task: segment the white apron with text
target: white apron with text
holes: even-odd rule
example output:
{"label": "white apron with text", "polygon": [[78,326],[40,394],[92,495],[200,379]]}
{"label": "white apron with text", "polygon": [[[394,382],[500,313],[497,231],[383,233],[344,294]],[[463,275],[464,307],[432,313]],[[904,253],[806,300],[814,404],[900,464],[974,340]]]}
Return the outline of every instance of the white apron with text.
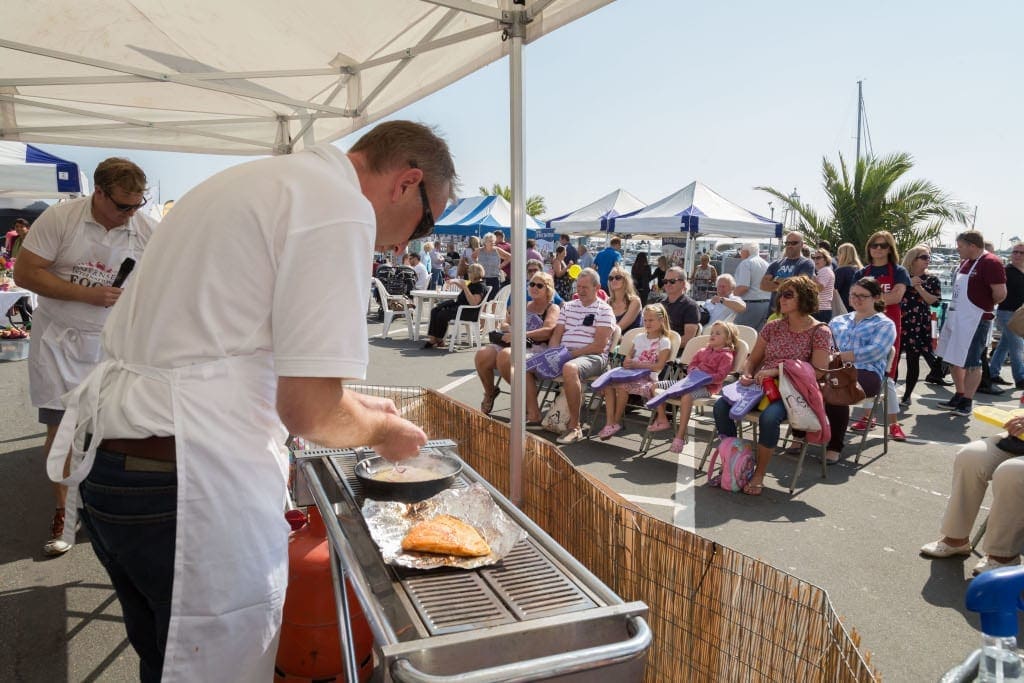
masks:
{"label": "white apron with text", "polygon": [[[230,682],[271,681],[287,581],[287,545],[289,528],[284,519],[288,463],[284,444],[287,434],[275,409],[276,379],[270,354],[232,357],[174,369],[135,365],[116,360],[103,360],[78,388],[64,397],[68,408],[47,461],[49,478],[69,486],[65,540],[72,543],[79,502],[77,486],[92,468],[96,446],[104,437],[98,415],[100,391],[107,373],[132,372],[165,383],[170,387],[177,457],[178,499],[172,606],[163,671],[163,683],[206,681]],[[65,459],[71,448],[70,469],[65,476]],[[91,443],[85,445],[85,434],[92,433]]]}
{"label": "white apron with text", "polygon": [[954,284],[951,302],[948,308],[946,321],[941,330],[936,353],[945,361],[953,366],[964,367],[972,340],[985,311],[971,303],[967,294],[969,279],[981,258],[980,255],[966,274],[961,274],[958,269]]}

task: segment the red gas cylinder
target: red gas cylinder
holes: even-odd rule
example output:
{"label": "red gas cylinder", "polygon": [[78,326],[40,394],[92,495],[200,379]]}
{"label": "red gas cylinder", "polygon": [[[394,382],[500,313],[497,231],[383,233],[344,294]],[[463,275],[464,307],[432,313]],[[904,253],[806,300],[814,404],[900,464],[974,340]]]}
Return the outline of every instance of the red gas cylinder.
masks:
{"label": "red gas cylinder", "polygon": [[[291,511],[288,519],[293,528],[289,540],[289,580],[284,607],[280,639],[275,668],[275,681],[283,683],[305,681],[330,682],[344,678],[329,552],[325,526],[317,508],[310,507],[308,523],[299,526],[300,519]],[[347,592],[360,681],[368,681],[373,669],[372,634],[352,590],[346,581]]]}

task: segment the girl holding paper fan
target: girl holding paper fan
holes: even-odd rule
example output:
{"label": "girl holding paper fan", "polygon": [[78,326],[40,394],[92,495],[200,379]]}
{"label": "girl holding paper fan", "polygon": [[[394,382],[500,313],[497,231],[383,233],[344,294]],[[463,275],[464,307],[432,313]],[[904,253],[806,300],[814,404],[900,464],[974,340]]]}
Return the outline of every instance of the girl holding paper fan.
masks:
{"label": "girl holding paper fan", "polygon": [[628,369],[649,369],[650,373],[648,377],[636,381],[613,384],[604,389],[606,416],[606,425],[597,435],[602,440],[606,440],[623,429],[621,423],[630,393],[649,398],[653,383],[669,359],[671,345],[667,310],[660,304],[653,304],[645,307],[642,312],[644,331],[635,337],[630,356],[623,361],[622,367]]}
{"label": "girl holding paper fan", "polygon": [[[694,400],[698,398],[708,398],[720,392],[725,378],[732,370],[739,337],[739,332],[734,323],[718,321],[711,326],[708,345],[695,354],[688,367],[688,371],[699,370],[712,376],[711,383],[680,396],[679,423],[669,450],[674,453],[681,453],[687,442],[687,430]],[[658,420],[667,421],[665,414],[665,403],[658,405]]]}

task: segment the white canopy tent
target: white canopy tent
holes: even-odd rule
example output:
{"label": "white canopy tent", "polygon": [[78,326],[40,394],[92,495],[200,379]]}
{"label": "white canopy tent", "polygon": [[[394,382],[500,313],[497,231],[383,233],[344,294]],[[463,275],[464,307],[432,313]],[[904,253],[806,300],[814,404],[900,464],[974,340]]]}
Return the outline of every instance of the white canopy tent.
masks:
{"label": "white canopy tent", "polygon": [[18,142],[0,140],[0,207],[3,201],[10,200],[17,204],[26,204],[25,199],[55,199],[78,196],[89,192],[88,179],[75,163],[54,156],[37,147]]}
{"label": "white canopy tent", "polygon": [[[507,55],[509,68],[513,262],[525,263],[525,180],[522,132],[522,46],[612,1],[608,0],[308,0],[299,4],[261,0],[179,0],[59,0],[47,3],[7,0],[0,5],[0,139],[77,145],[233,154],[288,153],[314,143],[337,140]],[[521,461],[525,440],[525,398],[521,379],[513,385],[510,496],[515,503],[521,500]],[[524,365],[524,307],[513,307],[513,364]],[[525,278],[513,281],[513,300],[525,300]]]}
{"label": "white canopy tent", "polygon": [[611,220],[643,209],[647,205],[624,189],[618,189],[572,212],[546,222],[548,228],[558,234],[585,234],[606,231]]}

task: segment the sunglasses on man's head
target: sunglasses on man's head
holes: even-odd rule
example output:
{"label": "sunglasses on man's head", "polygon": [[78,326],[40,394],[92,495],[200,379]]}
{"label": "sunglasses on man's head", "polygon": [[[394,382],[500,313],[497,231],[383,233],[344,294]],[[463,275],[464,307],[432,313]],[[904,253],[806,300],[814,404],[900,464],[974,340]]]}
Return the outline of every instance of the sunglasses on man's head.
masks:
{"label": "sunglasses on man's head", "polygon": [[[432,233],[434,229],[435,220],[430,207],[428,195],[423,181],[419,181],[419,190],[423,212],[421,219],[419,223],[411,234],[408,240],[414,240],[422,238]],[[410,160],[409,164],[413,169],[418,168],[418,165]]]}
{"label": "sunglasses on man's head", "polygon": [[875,249],[889,249],[890,245],[884,242],[879,243],[873,243],[869,245],[870,248]]}

